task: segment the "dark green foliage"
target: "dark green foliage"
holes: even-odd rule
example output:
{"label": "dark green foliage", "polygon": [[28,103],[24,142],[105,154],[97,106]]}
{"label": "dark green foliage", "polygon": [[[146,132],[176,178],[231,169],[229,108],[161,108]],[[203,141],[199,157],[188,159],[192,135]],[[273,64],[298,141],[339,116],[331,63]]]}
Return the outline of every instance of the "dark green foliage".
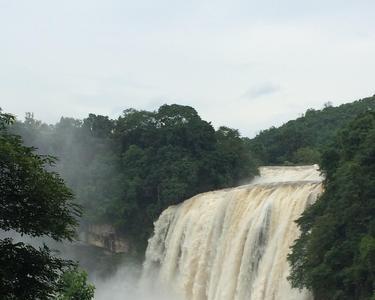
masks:
{"label": "dark green foliage", "polygon": [[[75,234],[76,218],[80,216],[80,208],[72,202],[72,194],[58,174],[46,170],[53,166],[54,158],[49,156],[41,156],[34,153],[34,149],[22,145],[21,137],[10,134],[6,129],[13,121],[13,116],[0,112],[0,229],[6,232],[12,230],[22,234],[26,234],[34,237],[47,236],[57,241],[65,239],[72,240]],[[14,243],[9,237],[0,241],[0,291],[1,299],[50,299],[54,294],[57,288],[57,280],[60,272],[72,263],[54,257],[46,246],[37,249],[23,243]]]}
{"label": "dark green foliage", "polygon": [[58,271],[68,267],[70,263],[52,256],[50,251],[46,246],[38,250],[31,246],[23,243],[15,243],[10,239],[0,240],[0,291],[1,299],[28,299],[32,300],[37,299],[51,299],[58,288],[57,281],[59,277]]}
{"label": "dark green foliage", "polygon": [[248,141],[249,147],[258,160],[259,164],[268,165],[308,164],[320,162],[321,154],[334,138],[338,130],[349,123],[357,115],[371,109],[375,110],[375,96],[371,97],[336,107],[332,107],[329,103],[325,105],[324,109],[320,110],[309,109],[303,116],[295,120],[290,121],[278,128],[273,127],[269,129],[262,131],[253,139]]}
{"label": "dark green foliage", "polygon": [[60,290],[56,298],[58,300],[90,300],[94,297],[94,293],[95,287],[87,282],[87,273],[84,271],[76,269],[78,268],[73,268],[63,273],[58,283]]}
{"label": "dark green foliage", "polygon": [[40,156],[34,153],[32,148],[22,146],[22,141],[18,136],[10,135],[4,132],[0,136],[0,229],[7,230],[13,229],[21,233],[36,236],[47,235],[57,240],[66,239],[71,239],[74,233],[75,220],[71,213],[72,212],[79,214],[79,210],[71,201],[72,197],[71,193],[57,173],[48,172],[44,167],[51,166],[54,162],[54,158],[47,156]]}
{"label": "dark green foliage", "polygon": [[[119,148],[121,155],[124,195],[116,207],[116,212],[121,212],[117,219],[121,221],[124,229],[138,237],[141,233],[143,241],[149,236],[153,221],[157,218],[161,211],[170,205],[176,204],[198,193],[235,184],[244,177],[250,177],[256,172],[237,131],[228,129],[226,135],[223,128],[216,132],[210,124],[202,120],[194,109],[186,106],[172,105],[164,105],[156,112],[151,112],[128,110],[118,120],[114,129],[114,139]],[[139,230],[140,224],[143,230]]]}
{"label": "dark green foliage", "polygon": [[[215,164],[214,169],[219,170],[219,180],[223,180],[219,185],[228,186],[233,186],[237,184],[242,180],[249,180],[249,174],[255,174],[257,166],[252,156],[252,154],[248,149],[244,141],[237,130],[222,126],[217,130],[215,134],[217,142],[217,157],[213,160]],[[245,166],[242,164],[245,163]]]}
{"label": "dark green foliage", "polygon": [[304,214],[297,222],[301,230],[301,237],[297,240],[292,248],[293,252],[288,257],[292,267],[292,272],[290,278],[293,286],[298,288],[307,287],[313,291],[316,299],[326,300],[367,299],[374,297],[375,279],[375,134],[375,112],[370,111],[359,116],[340,132],[331,147],[323,154],[321,167],[326,172],[326,179],[324,183],[325,192],[316,203],[306,210]]}
{"label": "dark green foliage", "polygon": [[13,130],[28,137],[27,141],[30,145],[38,147],[42,153],[50,152],[59,157],[58,170],[76,194],[76,198],[85,210],[83,226],[87,223],[110,223],[130,237],[144,245],[152,230],[152,223],[167,206],[179,203],[189,197],[201,192],[236,185],[241,180],[251,178],[256,172],[255,164],[237,130],[223,127],[216,131],[211,124],[203,120],[192,107],[176,105],[162,105],[157,111],[140,111],[128,108],[117,120],[110,120],[106,117],[90,114],[88,118],[81,121],[63,117],[55,126],[48,126],[34,120],[30,114],[24,123],[18,123],[13,126]]}

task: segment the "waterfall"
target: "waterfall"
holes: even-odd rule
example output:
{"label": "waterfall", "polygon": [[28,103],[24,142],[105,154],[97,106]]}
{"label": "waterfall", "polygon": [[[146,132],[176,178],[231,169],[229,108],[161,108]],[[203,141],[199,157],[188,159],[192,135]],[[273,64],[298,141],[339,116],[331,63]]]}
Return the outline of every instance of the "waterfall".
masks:
{"label": "waterfall", "polygon": [[155,223],[154,236],[149,240],[141,283],[147,285],[147,289],[163,290],[164,295],[173,294],[169,299],[196,300],[308,300],[312,298],[308,291],[292,289],[287,279],[289,267],[286,257],[294,240],[298,237],[298,229],[294,221],[298,218],[307,206],[314,202],[322,190],[322,177],[318,170],[318,166],[284,167],[261,167],[259,176],[248,185],[200,194],[178,205],[167,208]]}

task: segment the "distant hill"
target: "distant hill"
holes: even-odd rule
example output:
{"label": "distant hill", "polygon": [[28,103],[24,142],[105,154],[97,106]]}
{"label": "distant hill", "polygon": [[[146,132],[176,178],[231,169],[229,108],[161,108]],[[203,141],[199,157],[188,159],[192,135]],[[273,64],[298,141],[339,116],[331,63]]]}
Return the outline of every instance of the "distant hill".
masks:
{"label": "distant hill", "polygon": [[335,139],[336,134],[341,128],[345,126],[359,114],[369,110],[375,110],[375,94],[374,96],[366,98],[353,102],[334,107],[327,103],[324,108],[320,110],[308,109],[302,117],[292,120],[277,128],[273,127],[269,129],[262,131],[253,139],[246,139],[249,148],[258,161],[258,165],[286,165],[319,163],[322,151]]}

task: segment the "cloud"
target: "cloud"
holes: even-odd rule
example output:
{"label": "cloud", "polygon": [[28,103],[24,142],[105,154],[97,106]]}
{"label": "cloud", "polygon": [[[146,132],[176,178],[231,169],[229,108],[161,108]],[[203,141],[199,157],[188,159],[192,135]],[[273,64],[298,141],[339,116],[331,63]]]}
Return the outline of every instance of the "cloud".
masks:
{"label": "cloud", "polygon": [[279,85],[277,85],[270,83],[264,83],[257,86],[254,86],[248,89],[242,96],[242,98],[245,98],[249,100],[254,100],[264,96],[274,94],[280,91],[281,89]]}

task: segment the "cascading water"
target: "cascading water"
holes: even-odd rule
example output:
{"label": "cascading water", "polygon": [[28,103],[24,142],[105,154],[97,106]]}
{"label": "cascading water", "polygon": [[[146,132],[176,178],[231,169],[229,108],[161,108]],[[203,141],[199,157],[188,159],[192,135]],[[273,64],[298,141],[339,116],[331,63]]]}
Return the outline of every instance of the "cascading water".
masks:
{"label": "cascading water", "polygon": [[155,224],[154,236],[149,240],[143,272],[142,285],[147,289],[164,290],[175,295],[170,299],[199,300],[307,300],[312,298],[308,292],[292,289],[287,279],[289,268],[286,258],[292,244],[299,234],[295,221],[309,204],[313,203],[322,191],[322,178],[316,165],[312,166],[288,167],[260,167],[260,176],[256,178],[248,185],[200,194],[178,205],[167,208],[161,215]]}

